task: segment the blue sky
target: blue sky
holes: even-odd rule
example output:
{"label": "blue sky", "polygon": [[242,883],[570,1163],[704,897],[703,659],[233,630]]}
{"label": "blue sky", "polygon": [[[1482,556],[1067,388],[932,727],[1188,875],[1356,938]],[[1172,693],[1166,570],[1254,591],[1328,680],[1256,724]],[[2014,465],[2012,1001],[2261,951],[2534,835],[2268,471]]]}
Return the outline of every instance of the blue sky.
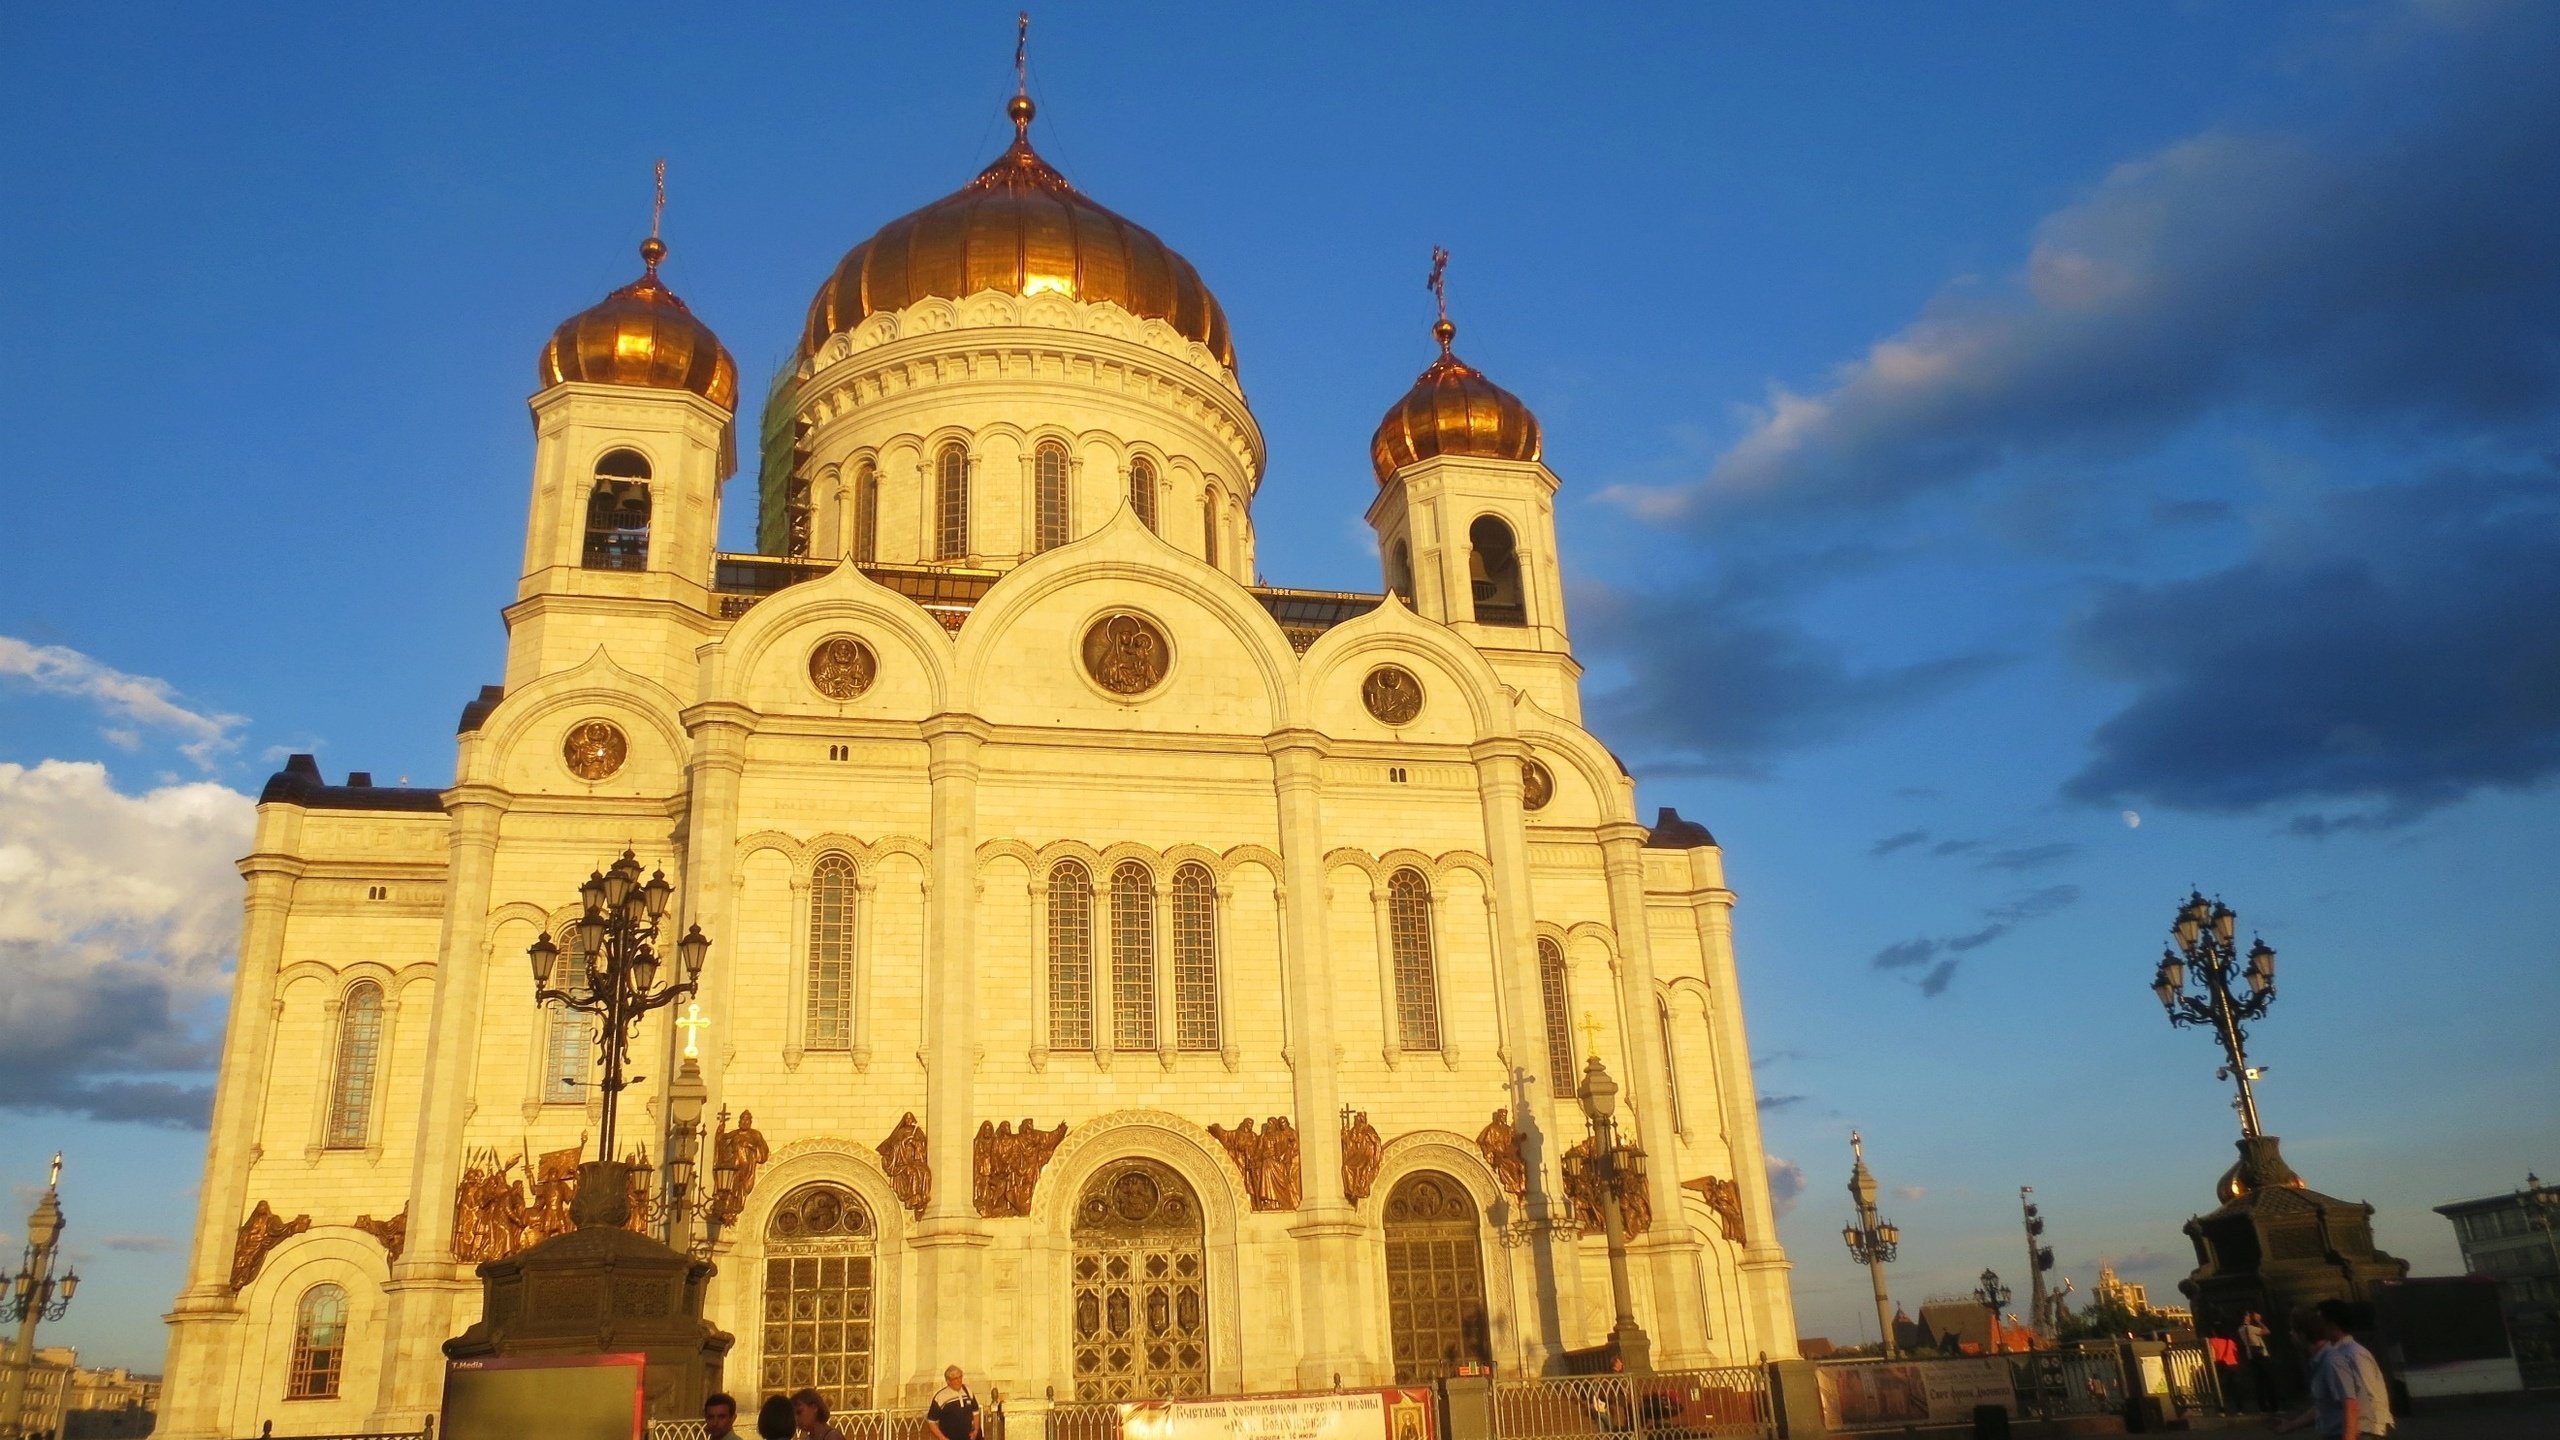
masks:
{"label": "blue sky", "polygon": [[[2381,1243],[2435,1273],[2457,1264],[2439,1204],[2560,1168],[2555,769],[2560,769],[2560,198],[2548,170],[2560,133],[2560,14],[2523,2],[2365,5],[1257,8],[1045,5],[1034,22],[1040,148],[1079,185],[1180,248],[1225,302],[1273,459],[1255,514],[1273,583],[1368,588],[1366,437],[1429,354],[1428,249],[1447,244],[1460,352],[1535,406],[1545,425],[1595,726],[1639,771],[1642,799],[1706,821],[1727,846],[1766,1121],[1806,1333],[1858,1336],[1865,1281],[1838,1249],[1850,1126],[1860,1126],[1906,1241],[1894,1292],[1912,1302],[2021,1265],[2015,1187],[2036,1186],[2066,1270],[2170,1285],[2233,1133],[2208,1042],[2165,1026],[2144,987],[2171,911],[2192,884],[2223,895],[2284,954],[2282,1000],[2259,1032],[2267,1122],[2315,1186],[2377,1203]],[[0,420],[12,472],[0,655],[0,1181],[24,1187],[63,1146],[71,1237],[92,1284],[49,1336],[104,1361],[155,1366],[188,1226],[249,801],[286,751],[425,785],[450,778],[452,718],[497,668],[526,495],[533,355],[553,324],[632,276],[653,158],[669,160],[668,278],[760,381],[787,352],[814,286],[873,227],[953,188],[1001,145],[1012,13],[999,7],[415,7],[19,7],[3,14]],[[749,545],[752,503],[732,503],[727,539]]]}

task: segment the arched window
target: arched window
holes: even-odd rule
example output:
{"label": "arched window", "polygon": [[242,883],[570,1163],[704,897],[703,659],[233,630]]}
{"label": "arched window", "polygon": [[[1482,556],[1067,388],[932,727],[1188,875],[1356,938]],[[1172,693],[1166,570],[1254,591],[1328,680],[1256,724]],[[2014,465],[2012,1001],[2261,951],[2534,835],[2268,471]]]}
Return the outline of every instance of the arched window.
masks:
{"label": "arched window", "polygon": [[650,467],[645,457],[630,449],[616,449],[603,455],[596,464],[588,508],[582,565],[586,568],[637,570],[646,569],[651,518]]}
{"label": "arched window", "polygon": [[1090,873],[1079,861],[1065,860],[1051,868],[1048,885],[1049,968],[1049,1045],[1057,1050],[1088,1050],[1094,1048],[1092,946],[1092,883]]}
{"label": "arched window", "polygon": [[861,467],[855,486],[852,554],[857,564],[877,564],[879,501],[879,479],[876,465],[866,461]]}
{"label": "arched window", "polygon": [[1157,1047],[1154,889],[1152,876],[1144,865],[1134,860],[1122,862],[1112,873],[1110,889],[1110,920],[1112,947],[1113,1047],[1122,1050],[1151,1050]]}
{"label": "arched window", "polygon": [[1657,997],[1657,1015],[1669,1101],[1670,1116],[1675,1131],[1686,1132],[1671,1010],[1666,1002]]}
{"label": "arched window", "polygon": [[850,1190],[820,1182],[787,1195],[767,1222],[759,1387],[769,1394],[814,1387],[835,1411],[858,1411],[872,1406],[875,1346],[874,1263],[878,1233],[870,1213]]}
{"label": "arched window", "polygon": [[[591,1040],[586,1014],[565,1004],[552,1003],[545,1010],[546,1028],[541,1099],[542,1103],[585,1103],[590,1076]],[[573,963],[569,957],[563,957],[563,965]]]}
{"label": "arched window", "polygon": [[1521,572],[1515,537],[1509,525],[1497,516],[1487,515],[1478,517],[1470,527],[1470,571],[1476,618],[1481,624],[1526,625]]}
{"label": "arched window", "polygon": [[1195,862],[1182,865],[1175,873],[1172,892],[1173,970],[1177,1047],[1189,1050],[1217,1050],[1221,1039],[1218,988],[1218,946],[1215,881],[1208,867]]}
{"label": "arched window", "polygon": [[1035,454],[1036,526],[1036,548],[1043,551],[1065,544],[1069,538],[1069,465],[1066,447],[1053,442],[1040,445]]}
{"label": "arched window", "polygon": [[1537,943],[1551,1085],[1557,1095],[1567,1094],[1575,1085],[1568,972],[1563,952],[1557,941],[1542,937]]}
{"label": "arched window", "polygon": [[1414,586],[1410,547],[1406,540],[1399,538],[1390,546],[1387,556],[1387,588],[1409,606],[1413,604]]}
{"label": "arched window", "polygon": [[969,460],[963,447],[955,442],[942,447],[937,460],[936,495],[937,558],[947,560],[964,560],[970,552],[969,488]]}
{"label": "arched window", "polygon": [[1132,460],[1129,476],[1129,499],[1137,517],[1152,531],[1157,529],[1157,472],[1152,462],[1143,456]]}
{"label": "arched window", "polygon": [[810,931],[808,951],[805,1044],[811,1050],[847,1049],[851,1044],[853,1007],[855,868],[850,859],[837,853],[822,857],[812,872],[810,888]]}
{"label": "arched window", "polygon": [[1213,568],[1219,564],[1219,510],[1218,495],[1214,488],[1203,492],[1202,501],[1203,557]]}
{"label": "arched window", "polygon": [[380,985],[362,980],[347,991],[341,1008],[324,1141],[329,1148],[363,1148],[366,1143],[379,1062],[384,998]]}
{"label": "arched window", "polygon": [[329,1399],[338,1397],[346,1343],[347,1292],[337,1284],[323,1283],[305,1292],[298,1303],[288,1379],[286,1399]]}
{"label": "arched window", "polygon": [[1436,968],[1433,954],[1430,894],[1423,875],[1409,868],[1397,871],[1388,882],[1388,906],[1400,1049],[1434,1051],[1441,1046],[1436,990]]}

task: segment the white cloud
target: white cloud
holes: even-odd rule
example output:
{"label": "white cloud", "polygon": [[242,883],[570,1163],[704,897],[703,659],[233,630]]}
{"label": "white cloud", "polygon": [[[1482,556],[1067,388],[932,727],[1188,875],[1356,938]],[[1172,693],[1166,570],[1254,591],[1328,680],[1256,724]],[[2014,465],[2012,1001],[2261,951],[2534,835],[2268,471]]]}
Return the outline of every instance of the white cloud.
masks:
{"label": "white cloud", "polygon": [[1894,1198],[1911,1201],[1923,1200],[1928,1192],[1925,1186],[1913,1184],[1902,1184],[1892,1187],[1890,1193]]}
{"label": "white cloud", "polygon": [[252,798],[211,782],[172,784],[133,796],[117,791],[102,764],[46,760],[33,768],[0,762],[0,960],[12,982],[0,991],[0,1106],[182,1124],[202,1123],[215,1041],[208,1025],[226,992],[239,924],[241,887],[233,862],[250,844],[255,817]]}
{"label": "white cloud", "polygon": [[1782,1216],[1790,1211],[1796,1199],[1803,1193],[1807,1183],[1803,1168],[1794,1162],[1775,1155],[1767,1155],[1765,1164],[1774,1215]]}
{"label": "white cloud", "polygon": [[129,750],[138,746],[142,728],[170,731],[181,737],[180,750],[201,767],[238,745],[234,731],[246,722],[243,716],[201,712],[180,704],[171,685],[161,679],[124,673],[67,647],[38,645],[0,634],[0,677],[15,679],[39,691],[88,701],[103,709],[113,722],[103,731],[110,743]]}
{"label": "white cloud", "polygon": [[103,1237],[99,1243],[107,1249],[131,1253],[160,1253],[176,1250],[177,1244],[173,1238],[156,1234],[116,1234]]}

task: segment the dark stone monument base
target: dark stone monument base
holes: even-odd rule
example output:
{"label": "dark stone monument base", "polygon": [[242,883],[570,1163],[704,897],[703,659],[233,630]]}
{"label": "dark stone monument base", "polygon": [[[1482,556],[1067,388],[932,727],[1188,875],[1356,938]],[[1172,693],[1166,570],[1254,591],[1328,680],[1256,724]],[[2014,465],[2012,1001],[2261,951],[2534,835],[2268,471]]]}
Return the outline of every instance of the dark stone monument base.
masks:
{"label": "dark stone monument base", "polygon": [[720,1388],[724,1359],[735,1338],[703,1320],[705,1288],[716,1268],[628,1229],[628,1166],[612,1161],[581,1165],[574,1215],[580,1228],[541,1242],[510,1258],[481,1264],[477,1271],[484,1286],[483,1318],[443,1346],[448,1359],[639,1352],[646,1356],[644,1383],[649,1420],[698,1419],[703,1398]]}
{"label": "dark stone monument base", "polygon": [[2245,1312],[2256,1311],[2265,1319],[2276,1358],[2269,1369],[2280,1376],[2301,1374],[2303,1360],[2287,1320],[2294,1308],[2330,1299],[2368,1303],[2374,1282],[2405,1279],[2409,1263],[2374,1248],[2371,1206],[2313,1192],[2282,1158],[2276,1136],[2239,1140],[2240,1161],[2222,1178],[2219,1208],[2188,1221],[2183,1229],[2194,1245],[2199,1265],[2179,1286],[2192,1303],[2199,1334],[2233,1336]]}

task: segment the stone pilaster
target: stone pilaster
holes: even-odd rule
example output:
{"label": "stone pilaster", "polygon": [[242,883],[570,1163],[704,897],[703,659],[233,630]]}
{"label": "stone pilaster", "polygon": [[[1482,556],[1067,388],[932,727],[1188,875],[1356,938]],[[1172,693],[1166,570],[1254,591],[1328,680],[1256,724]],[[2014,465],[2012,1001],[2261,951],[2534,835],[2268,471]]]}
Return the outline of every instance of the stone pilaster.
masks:
{"label": "stone pilaster", "polygon": [[460,1331],[458,1310],[477,1291],[477,1282],[452,1256],[454,1190],[464,1158],[466,1124],[473,1102],[489,957],[486,953],[487,919],[499,830],[511,798],[495,786],[466,782],[444,793],[444,804],[452,820],[447,888],[424,1073],[404,1252],[391,1269],[381,1368],[384,1381],[370,1430],[414,1429],[441,1405],[442,1341]]}
{"label": "stone pilaster", "polygon": [[304,867],[295,856],[303,812],[297,805],[260,806],[255,851],[238,865],[247,882],[242,938],[210,1124],[206,1168],[185,1285],[167,1319],[172,1326],[160,1427],[163,1433],[190,1438],[219,1436],[226,1392],[222,1379],[236,1361],[241,1306],[228,1281],[237,1226],[250,1205],[248,1191],[264,1113],[277,1003],[277,981],[293,894]]}
{"label": "stone pilaster", "polygon": [[1691,896],[1710,993],[1710,1017],[1715,1039],[1717,1092],[1748,1231],[1740,1268],[1746,1305],[1755,1333],[1742,1339],[1751,1349],[1782,1357],[1793,1355],[1796,1334],[1788,1276],[1791,1266],[1779,1244],[1766,1179],[1766,1164],[1731,933],[1732,892],[1724,887],[1720,855],[1709,847],[1688,851],[1692,888]]}
{"label": "stone pilaster", "polygon": [[[734,981],[744,960],[736,926],[738,806],[748,739],[754,731],[755,713],[730,701],[692,706],[681,715],[692,737],[683,854],[681,911],[671,918],[664,949],[672,960],[673,937],[681,937],[687,925],[698,924],[712,943],[698,1000],[711,1024],[699,1069],[707,1088],[705,1129],[722,1104],[723,1057],[733,1041],[725,1001],[735,994]],[[670,1025],[670,1053],[660,1069],[669,1077],[677,1073],[674,1051],[682,1046]],[[663,1133],[652,1140],[652,1154],[668,1154]],[[662,1122],[667,1110],[662,1103],[658,1112]]]}
{"label": "stone pilaster", "polygon": [[909,1399],[929,1395],[947,1358],[973,1352],[981,1332],[987,1227],[977,1214],[969,1178],[974,1172],[976,1011],[975,919],[979,901],[976,813],[981,752],[991,731],[976,717],[943,713],[924,723],[930,787],[929,856],[925,935],[926,1073],[928,1158],[936,1182],[926,1215],[911,1233],[921,1294],[933,1298],[920,1309],[921,1331],[906,1348]]}

